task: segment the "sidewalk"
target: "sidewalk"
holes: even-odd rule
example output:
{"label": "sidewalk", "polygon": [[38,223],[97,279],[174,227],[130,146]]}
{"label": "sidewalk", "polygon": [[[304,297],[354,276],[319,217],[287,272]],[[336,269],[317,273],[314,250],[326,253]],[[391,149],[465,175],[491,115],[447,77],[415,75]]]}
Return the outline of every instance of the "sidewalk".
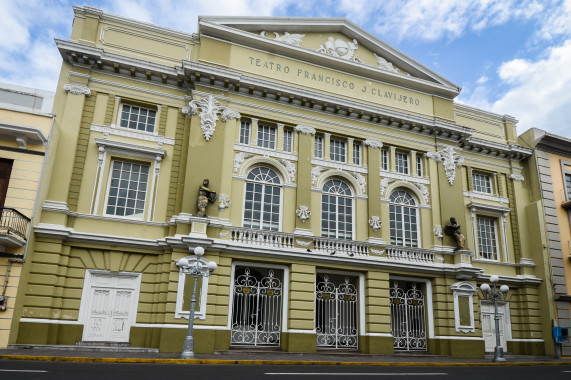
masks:
{"label": "sidewalk", "polygon": [[565,359],[557,360],[551,357],[541,356],[505,355],[507,363],[491,363],[492,356],[488,356],[484,359],[457,359],[446,356],[440,356],[421,353],[400,353],[393,355],[374,355],[345,352],[293,353],[277,351],[262,351],[236,350],[217,352],[213,354],[197,354],[195,359],[180,359],[180,353],[159,353],[156,349],[124,347],[72,346],[28,346],[20,345],[0,350],[0,359],[19,360],[63,361],[88,362],[147,363],[229,364],[263,364],[316,365],[366,365],[421,366],[510,365],[571,365],[571,359]]}

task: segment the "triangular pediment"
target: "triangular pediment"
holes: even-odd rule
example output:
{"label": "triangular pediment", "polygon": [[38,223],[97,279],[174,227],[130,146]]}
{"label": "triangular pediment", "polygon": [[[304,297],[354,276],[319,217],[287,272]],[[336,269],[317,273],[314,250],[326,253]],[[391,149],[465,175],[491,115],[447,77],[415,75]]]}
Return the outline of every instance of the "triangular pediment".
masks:
{"label": "triangular pediment", "polygon": [[247,17],[243,18],[227,17],[210,17],[200,16],[199,21],[199,34],[211,36],[272,53],[366,77],[453,98],[459,93],[460,87],[446,79],[344,18],[295,18]]}

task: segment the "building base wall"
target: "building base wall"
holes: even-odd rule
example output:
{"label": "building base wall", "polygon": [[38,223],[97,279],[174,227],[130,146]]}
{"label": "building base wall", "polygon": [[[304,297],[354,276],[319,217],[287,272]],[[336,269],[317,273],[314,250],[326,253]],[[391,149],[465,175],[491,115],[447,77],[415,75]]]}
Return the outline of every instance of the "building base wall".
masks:
{"label": "building base wall", "polygon": [[54,345],[74,345],[81,340],[83,332],[83,325],[61,324],[39,323],[33,323],[21,322],[18,331],[17,344],[31,344]]}
{"label": "building base wall", "polygon": [[507,344],[508,348],[508,352],[512,353],[516,355],[525,355],[542,356],[546,355],[545,346],[545,342],[518,342],[508,341]]}
{"label": "building base wall", "polygon": [[453,358],[484,358],[485,354],[485,342],[482,340],[473,340],[451,339],[428,339],[428,350],[431,354],[451,356]]}
{"label": "building base wall", "polygon": [[317,352],[317,338],[316,334],[292,333],[284,333],[281,335],[282,343],[282,350],[286,352],[296,352],[313,353]]}
{"label": "building base wall", "polygon": [[359,346],[360,352],[367,354],[379,354],[390,355],[394,354],[394,339],[391,337],[365,336],[359,336]]}

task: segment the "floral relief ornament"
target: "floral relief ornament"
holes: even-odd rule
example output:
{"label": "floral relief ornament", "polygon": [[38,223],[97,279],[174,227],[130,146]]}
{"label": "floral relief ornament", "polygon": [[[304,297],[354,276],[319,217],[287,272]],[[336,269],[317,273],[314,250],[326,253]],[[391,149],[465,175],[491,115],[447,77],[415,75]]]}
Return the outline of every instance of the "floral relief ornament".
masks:
{"label": "floral relief ornament", "polygon": [[296,168],[294,164],[290,161],[284,159],[280,159],[279,162],[283,165],[284,165],[286,169],[288,172],[291,182],[295,182],[296,174]]}
{"label": "floral relief ornament", "polygon": [[91,93],[90,89],[86,86],[78,84],[68,83],[63,86],[64,89],[74,95],[84,95],[89,96],[92,94]]}
{"label": "floral relief ornament", "polygon": [[[285,31],[281,37],[278,32],[271,32],[275,35],[274,41],[276,41],[286,43],[295,46],[299,46],[303,43],[302,39],[306,36],[303,34],[291,34]],[[266,36],[267,31],[262,31],[259,35],[266,38],[270,38]]]}
{"label": "floral relief ornament", "polygon": [[378,216],[373,216],[369,219],[368,223],[375,233],[376,232],[382,227],[382,222]]}
{"label": "floral relief ornament", "polygon": [[438,152],[428,152],[427,155],[428,157],[433,159],[437,162],[442,162],[444,166],[445,170],[445,174],[448,180],[450,185],[454,185],[455,173],[455,167],[461,167],[464,160],[462,156],[455,152],[452,146],[448,146],[442,150]]}
{"label": "floral relief ornament", "polygon": [[225,122],[230,119],[238,119],[241,117],[239,112],[232,110],[218,102],[211,94],[198,100],[193,100],[189,102],[189,106],[182,109],[183,114],[193,115],[197,114],[198,108],[202,109],[199,116],[201,120],[201,128],[203,132],[204,138],[208,141],[212,136],[215,131],[216,123],[218,120],[218,114],[221,114],[221,121]]}
{"label": "floral relief ornament", "polygon": [[230,207],[231,203],[229,196],[225,194],[220,194],[218,198],[219,204],[219,210],[222,210]]}
{"label": "floral relief ornament", "polygon": [[309,126],[301,125],[297,125],[295,128],[295,130],[303,134],[312,135],[314,135],[316,132],[315,128]]}
{"label": "floral relief ornament", "polygon": [[307,206],[301,205],[300,206],[296,211],[296,215],[298,216],[302,223],[305,223],[306,220],[310,218],[311,214],[311,212],[308,208]]}
{"label": "floral relief ornament", "polygon": [[351,172],[352,175],[357,181],[362,194],[365,194],[366,192],[366,179],[362,174],[355,172]]}
{"label": "floral relief ornament", "polygon": [[238,152],[240,153],[237,153],[234,159],[234,172],[236,173],[239,171],[238,170],[246,158],[249,158],[253,156],[252,154],[242,152]]}
{"label": "floral relief ornament", "polygon": [[328,54],[348,61],[353,60],[353,61],[362,62],[357,56],[353,58],[354,53],[358,47],[358,43],[354,38],[352,42],[347,42],[341,39],[334,40],[334,37],[329,37],[327,41],[317,49],[318,52]]}
{"label": "floral relief ornament", "polygon": [[515,181],[524,181],[524,176],[520,174],[511,174],[509,178]]}

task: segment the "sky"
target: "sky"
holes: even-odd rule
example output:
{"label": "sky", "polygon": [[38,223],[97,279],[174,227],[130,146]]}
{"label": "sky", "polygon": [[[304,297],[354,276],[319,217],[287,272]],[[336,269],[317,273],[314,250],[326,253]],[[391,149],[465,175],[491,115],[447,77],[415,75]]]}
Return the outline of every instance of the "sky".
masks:
{"label": "sky", "polygon": [[461,92],[455,101],[491,112],[510,115],[518,119],[518,135],[533,126],[571,139],[571,4],[571,0],[210,0],[84,0],[79,2],[62,0],[0,0],[0,82],[8,83],[55,91],[62,58],[55,47],[54,38],[66,40],[70,38],[73,16],[72,5],[91,5],[109,13],[190,33],[197,32],[198,15],[223,16],[345,17],[405,54],[461,87]]}

